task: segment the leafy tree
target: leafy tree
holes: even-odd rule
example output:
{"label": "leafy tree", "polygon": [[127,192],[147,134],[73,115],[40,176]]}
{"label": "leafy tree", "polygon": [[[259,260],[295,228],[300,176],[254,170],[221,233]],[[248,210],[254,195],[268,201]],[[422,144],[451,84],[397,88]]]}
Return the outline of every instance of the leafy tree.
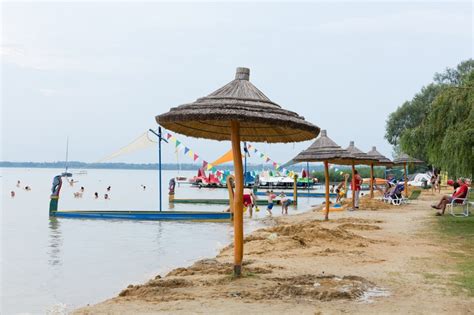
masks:
{"label": "leafy tree", "polygon": [[405,131],[415,128],[420,125],[429,112],[430,111],[432,102],[443,88],[441,85],[431,84],[422,88],[420,92],[416,94],[412,100],[406,102],[399,107],[398,107],[396,111],[390,114],[386,124],[386,132],[385,137],[391,145],[398,146],[400,138]]}
{"label": "leafy tree", "polygon": [[[447,171],[451,176],[472,176],[474,165],[474,67],[474,61],[470,60],[460,64],[456,69],[449,69],[442,74],[435,74],[435,80],[439,89],[436,96],[429,105],[429,110],[426,116],[416,125],[402,131],[397,140],[402,150],[408,154],[426,161]],[[417,112],[407,115],[417,116]]]}

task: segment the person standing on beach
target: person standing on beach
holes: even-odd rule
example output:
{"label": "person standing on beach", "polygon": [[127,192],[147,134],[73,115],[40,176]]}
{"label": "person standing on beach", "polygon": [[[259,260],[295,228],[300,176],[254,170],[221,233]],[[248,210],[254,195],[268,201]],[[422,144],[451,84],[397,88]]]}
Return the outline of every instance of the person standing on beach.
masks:
{"label": "person standing on beach", "polygon": [[360,195],[361,185],[363,181],[357,170],[355,170],[354,173],[354,177],[352,183],[352,188],[354,191],[355,192],[354,197],[354,208],[356,208],[352,210],[359,209],[359,201]]}

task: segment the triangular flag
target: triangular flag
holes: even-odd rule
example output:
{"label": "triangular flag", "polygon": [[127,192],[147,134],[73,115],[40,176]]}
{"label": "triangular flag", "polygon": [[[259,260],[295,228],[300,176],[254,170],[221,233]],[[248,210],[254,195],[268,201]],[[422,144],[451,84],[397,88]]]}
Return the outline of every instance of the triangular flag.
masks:
{"label": "triangular flag", "polygon": [[191,150],[190,149],[188,153],[189,157],[193,158],[194,156],[194,152]]}
{"label": "triangular flag", "polygon": [[263,158],[264,156],[263,152],[262,154],[261,152],[260,157]]}
{"label": "triangular flag", "polygon": [[270,158],[268,156],[266,159],[266,162],[269,162],[270,160]]}
{"label": "triangular flag", "polygon": [[255,147],[254,149],[254,153],[257,153],[258,151]]}
{"label": "triangular flag", "polygon": [[177,148],[181,143],[179,140],[176,140],[176,144],[175,144]]}
{"label": "triangular flag", "polygon": [[273,162],[273,165],[276,169],[277,163],[276,162]]}
{"label": "triangular flag", "polygon": [[199,157],[197,154],[194,154],[194,161],[196,161]]}
{"label": "triangular flag", "polygon": [[205,167],[209,164],[208,163],[207,161],[203,161],[203,168],[207,168]]}
{"label": "triangular flag", "polygon": [[167,139],[169,140],[172,136],[170,133],[167,133]]}
{"label": "triangular flag", "polygon": [[184,153],[187,154],[188,153],[190,149],[187,147],[185,147],[185,149]]}
{"label": "triangular flag", "polygon": [[212,164],[208,164],[207,167],[207,169],[208,171],[212,169],[213,168]]}

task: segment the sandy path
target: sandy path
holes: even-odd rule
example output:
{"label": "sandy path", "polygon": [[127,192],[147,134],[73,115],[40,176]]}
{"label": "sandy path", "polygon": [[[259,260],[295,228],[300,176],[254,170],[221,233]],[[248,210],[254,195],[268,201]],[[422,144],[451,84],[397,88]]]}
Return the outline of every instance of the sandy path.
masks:
{"label": "sandy path", "polygon": [[432,232],[435,218],[429,206],[434,198],[439,198],[428,193],[409,205],[373,211],[339,212],[330,213],[331,221],[323,222],[321,212],[313,212],[281,218],[275,226],[256,231],[245,240],[245,277],[236,280],[231,278],[232,247],[224,249],[217,258],[199,262],[188,268],[178,268],[165,277],[152,280],[144,285],[130,287],[122,292],[120,296],[93,306],[77,310],[74,314],[150,314],[159,312],[181,314],[197,313],[240,314],[247,312],[258,314],[338,314],[342,313],[361,314],[469,314],[474,312],[474,299],[453,286],[449,279],[455,272],[452,259],[448,256],[449,244],[437,241],[437,235]]}

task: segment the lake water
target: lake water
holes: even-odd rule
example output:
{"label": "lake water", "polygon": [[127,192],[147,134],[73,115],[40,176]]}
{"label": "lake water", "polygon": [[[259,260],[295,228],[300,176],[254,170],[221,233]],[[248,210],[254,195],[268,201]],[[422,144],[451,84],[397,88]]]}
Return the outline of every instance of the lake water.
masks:
{"label": "lake water", "polygon": [[[0,314],[44,314],[54,310],[68,311],[81,306],[98,302],[116,295],[129,284],[141,283],[179,266],[186,266],[199,259],[216,255],[220,249],[232,241],[233,229],[230,223],[176,222],[108,220],[92,220],[49,218],[48,209],[52,178],[63,170],[55,169],[32,169],[6,168],[1,170],[0,182],[2,198],[0,218],[1,235],[0,276]],[[59,204],[59,210],[158,210],[157,172],[141,170],[88,170],[86,175],[75,174],[79,170],[71,170],[77,182],[72,187],[64,181]],[[227,198],[227,191],[223,189],[199,189],[184,185],[176,188],[176,198]],[[198,210],[223,211],[227,206],[219,205],[195,205],[177,204],[173,210]],[[245,234],[261,226],[266,211],[262,209],[253,219],[245,218]],[[310,205],[320,204],[322,199],[299,198],[298,210],[290,207],[290,215],[310,209]],[[178,175],[177,171],[163,171],[163,210],[170,210],[167,199],[167,183],[171,177]],[[82,199],[74,198],[73,193],[78,191],[82,185],[86,188]],[[110,201],[103,198],[107,186],[111,186]],[[192,177],[196,172],[180,172],[181,176]],[[279,215],[280,207],[274,207],[274,216]],[[94,192],[99,192],[100,199],[94,199]],[[18,179],[22,182],[20,188],[15,187]],[[9,194],[12,190],[17,194],[13,199]],[[31,187],[31,192],[23,189],[27,185]],[[144,191],[141,185],[147,186]]]}

